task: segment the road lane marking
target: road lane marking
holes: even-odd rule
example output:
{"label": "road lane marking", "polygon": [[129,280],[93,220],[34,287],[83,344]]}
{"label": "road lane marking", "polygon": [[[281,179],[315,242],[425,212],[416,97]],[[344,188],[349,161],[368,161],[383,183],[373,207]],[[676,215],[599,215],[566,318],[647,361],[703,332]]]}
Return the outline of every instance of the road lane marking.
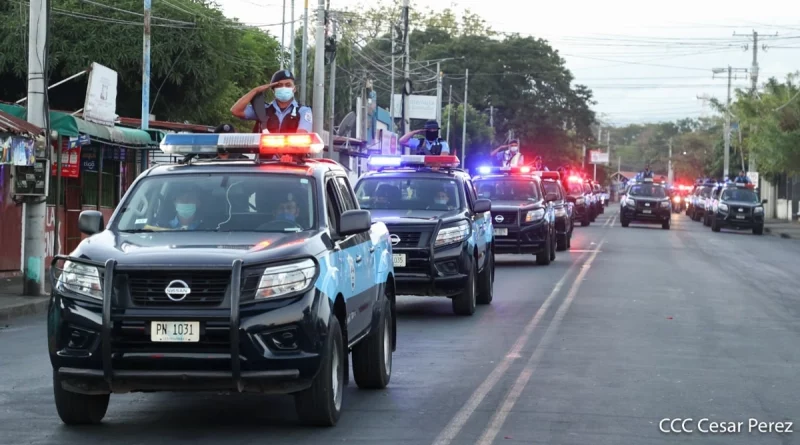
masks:
{"label": "road lane marking", "polygon": [[[496,411],[478,442],[477,445],[491,445],[511,412],[537,367],[540,360],[552,340],[575,297],[598,252],[594,252],[582,266],[569,291],[567,296],[561,304],[539,343],[511,389],[504,399],[500,409]],[[605,242],[605,238],[598,244],[598,249]]]}
{"label": "road lane marking", "polygon": [[502,361],[498,364],[485,380],[480,384],[467,401],[435,439],[432,445],[449,445],[455,438],[485,398],[492,390],[506,373],[514,361],[521,357],[521,352],[526,345],[530,336],[541,320],[560,291],[565,281],[579,265],[588,254],[584,253],[564,274],[557,283],[542,305],[535,313]]}

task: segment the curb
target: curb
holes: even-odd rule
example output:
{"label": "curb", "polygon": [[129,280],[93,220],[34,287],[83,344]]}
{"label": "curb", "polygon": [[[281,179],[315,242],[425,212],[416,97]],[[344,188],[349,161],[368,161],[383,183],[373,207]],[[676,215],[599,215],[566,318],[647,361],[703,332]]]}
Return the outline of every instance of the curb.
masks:
{"label": "curb", "polygon": [[8,321],[14,318],[29,315],[34,315],[43,313],[47,311],[49,301],[49,297],[31,297],[32,300],[5,307],[0,307],[0,322],[4,321]]}

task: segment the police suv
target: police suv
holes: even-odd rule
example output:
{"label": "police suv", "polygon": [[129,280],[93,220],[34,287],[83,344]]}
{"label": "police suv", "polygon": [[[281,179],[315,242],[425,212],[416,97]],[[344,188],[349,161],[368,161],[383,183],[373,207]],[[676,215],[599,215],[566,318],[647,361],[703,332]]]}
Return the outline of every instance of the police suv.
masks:
{"label": "police suv", "polygon": [[451,298],[453,311],[460,315],[473,315],[477,304],[491,304],[493,293],[495,243],[490,212],[492,204],[489,199],[479,199],[469,175],[458,167],[460,160],[455,156],[415,155],[373,156],[368,161],[371,170],[359,179],[355,188],[360,207],[370,209],[373,220],[385,223],[390,233],[398,295],[443,296]]}
{"label": "police suv", "polygon": [[759,200],[759,196],[755,191],[753,184],[737,183],[728,183],[721,190],[718,201],[710,217],[710,226],[715,233],[726,227],[737,229],[751,229],[753,234],[762,235],[764,227],[764,205],[768,200]]}
{"label": "police suv", "polygon": [[555,212],[552,202],[546,199],[546,192],[539,177],[532,172],[529,166],[520,167],[481,167],[474,180],[480,198],[491,199],[494,223],[495,247],[497,253],[516,254],[535,254],[537,264],[548,265],[555,259],[557,243],[556,235]]}
{"label": "police suv", "polygon": [[[186,156],[181,164],[154,166],[138,177],[106,225],[99,211],[83,211],[78,218],[81,231],[89,236],[68,256],[56,256],[51,267],[52,292],[48,321],[48,339],[57,412],[65,424],[100,423],[106,412],[110,394],[143,391],[230,391],[294,394],[298,417],[307,424],[330,426],[336,424],[342,409],[343,387],[349,379],[348,354],[352,354],[354,379],[360,388],[385,388],[389,382],[396,337],[394,302],[396,294],[389,233],[383,223],[372,223],[369,211],[360,209],[344,169],[332,160],[308,158],[321,152],[323,144],[317,134],[168,134],[160,146],[165,153]],[[215,154],[218,149],[255,155],[253,160],[196,160],[197,155]]]}
{"label": "police suv", "polygon": [[670,200],[663,184],[659,182],[654,182],[652,178],[645,178],[642,182],[630,186],[626,196],[620,216],[620,220],[622,227],[628,227],[631,222],[654,223],[661,224],[663,229],[670,230],[672,212]]}

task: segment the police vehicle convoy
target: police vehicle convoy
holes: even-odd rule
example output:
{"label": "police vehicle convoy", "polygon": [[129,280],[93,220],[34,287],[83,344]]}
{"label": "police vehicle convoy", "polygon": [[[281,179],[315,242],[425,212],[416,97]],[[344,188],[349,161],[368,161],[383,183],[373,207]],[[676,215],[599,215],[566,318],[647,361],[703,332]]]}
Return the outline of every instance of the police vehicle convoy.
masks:
{"label": "police vehicle convoy", "polygon": [[555,210],[552,202],[546,200],[546,194],[541,178],[534,174],[529,166],[515,167],[487,167],[479,167],[479,174],[473,179],[480,198],[490,199],[492,204],[492,216],[494,224],[494,239],[495,252],[501,254],[534,254],[538,265],[548,265],[555,259],[557,246],[555,216]]}
{"label": "police vehicle convoy", "polygon": [[668,230],[670,229],[672,211],[670,201],[664,186],[659,182],[654,182],[652,177],[645,177],[641,183],[637,183],[631,186],[627,193],[623,207],[620,216],[620,220],[622,227],[628,227],[631,222],[650,223],[661,224],[663,229]]}
{"label": "police vehicle convoy", "polygon": [[764,228],[764,209],[763,204],[767,204],[767,200],[760,200],[752,183],[737,182],[726,184],[721,190],[718,201],[710,217],[712,231],[719,232],[722,228],[745,229],[751,229],[753,234],[762,236]]}
{"label": "police vehicle convoy", "polygon": [[379,155],[370,157],[368,163],[371,170],[357,180],[356,193],[360,206],[371,211],[373,220],[385,223],[390,233],[397,291],[399,295],[443,296],[451,299],[453,311],[460,315],[473,315],[477,304],[490,304],[493,298],[495,240],[490,212],[492,205],[491,200],[479,198],[469,175],[458,167],[459,161],[456,156],[412,155]]}
{"label": "police vehicle convoy", "polygon": [[566,192],[561,182],[560,173],[556,171],[534,172],[542,179],[542,184],[545,194],[545,200],[552,204],[555,216],[556,250],[561,251],[565,251],[571,247],[571,240],[573,232],[573,212],[574,204],[567,199]]}
{"label": "police vehicle convoy", "polygon": [[[89,236],[68,256],[55,256],[51,269],[52,291],[48,320],[48,343],[57,412],[65,424],[96,424],[104,417],[111,393],[146,391],[232,391],[294,394],[298,417],[307,424],[330,426],[336,424],[342,409],[343,387],[349,380],[348,357],[352,355],[354,380],[360,388],[385,388],[390,381],[396,340],[395,315],[395,281],[389,233],[384,223],[371,221],[370,211],[360,209],[343,167],[331,160],[307,158],[323,149],[319,135],[312,134],[168,134],[160,145],[165,154],[186,155],[182,164],[154,166],[137,178],[107,223],[98,211],[83,211],[79,217],[79,229]],[[217,153],[219,147],[230,153],[244,152],[255,155],[253,160],[196,160],[192,156]]]}

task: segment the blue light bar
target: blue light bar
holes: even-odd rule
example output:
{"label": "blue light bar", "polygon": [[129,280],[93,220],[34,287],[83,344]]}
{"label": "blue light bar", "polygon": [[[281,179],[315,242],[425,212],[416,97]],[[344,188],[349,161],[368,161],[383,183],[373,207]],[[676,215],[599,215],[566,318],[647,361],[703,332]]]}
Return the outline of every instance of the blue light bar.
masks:
{"label": "blue light bar", "polygon": [[488,166],[482,166],[478,168],[479,173],[482,174],[490,174],[492,170],[492,167]]}
{"label": "blue light bar", "polygon": [[211,134],[196,134],[178,133],[176,134],[167,134],[160,144],[160,148],[164,153],[176,155],[201,154],[216,154],[220,148],[233,152],[242,153],[249,153],[258,154],[260,146],[261,134],[255,133],[233,133]]}

